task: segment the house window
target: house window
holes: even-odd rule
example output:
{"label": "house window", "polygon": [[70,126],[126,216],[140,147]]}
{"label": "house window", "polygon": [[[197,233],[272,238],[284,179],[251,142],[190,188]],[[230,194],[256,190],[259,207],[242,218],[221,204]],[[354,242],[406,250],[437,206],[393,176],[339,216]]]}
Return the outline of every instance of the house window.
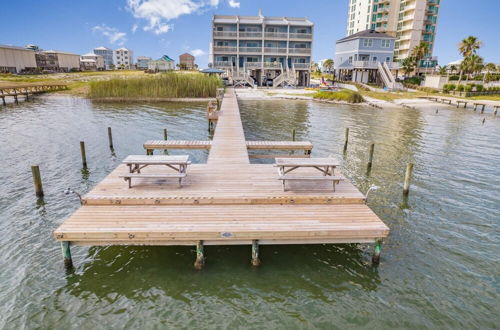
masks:
{"label": "house window", "polygon": [[381,40],[381,47],[384,48],[389,48],[390,46],[390,40]]}
{"label": "house window", "polygon": [[216,28],[218,32],[219,30],[219,32],[223,31],[223,27],[220,26]]}
{"label": "house window", "polygon": [[349,63],[352,63],[352,56],[350,56],[349,59]]}
{"label": "house window", "polygon": [[377,62],[377,58],[375,55],[372,59],[373,62]]}
{"label": "house window", "polygon": [[373,43],[373,40],[371,39],[363,39],[363,47],[372,47]]}
{"label": "house window", "polygon": [[390,57],[386,57],[386,62],[390,62],[391,58]]}

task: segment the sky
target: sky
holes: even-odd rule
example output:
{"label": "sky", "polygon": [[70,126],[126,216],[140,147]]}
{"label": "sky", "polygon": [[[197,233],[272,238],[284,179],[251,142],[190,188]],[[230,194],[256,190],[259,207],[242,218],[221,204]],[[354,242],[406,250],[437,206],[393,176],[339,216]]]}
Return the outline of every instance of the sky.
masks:
{"label": "sky", "polygon": [[[34,44],[45,50],[53,49],[81,54],[90,53],[94,47],[103,46],[113,48],[126,47],[134,50],[134,56],[148,56],[156,59],[166,54],[177,61],[180,54],[188,52],[196,56],[196,61],[202,68],[207,66],[211,29],[211,19],[213,14],[256,16],[260,7],[266,16],[306,17],[314,23],[313,61],[334,57],[335,41],[346,35],[347,12],[348,0],[141,0],[87,0],[83,1],[63,0],[0,0],[3,4],[0,22],[0,44],[23,46],[27,44]],[[456,45],[464,38],[470,35],[476,36],[484,43],[479,53],[486,61],[500,63],[500,0],[441,0],[434,54],[441,65],[460,59]]]}

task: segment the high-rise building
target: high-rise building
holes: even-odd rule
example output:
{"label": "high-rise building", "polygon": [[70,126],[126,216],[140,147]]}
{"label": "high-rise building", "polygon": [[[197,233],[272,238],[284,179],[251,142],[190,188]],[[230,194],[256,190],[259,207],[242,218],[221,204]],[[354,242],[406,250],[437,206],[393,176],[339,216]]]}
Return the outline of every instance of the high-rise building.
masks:
{"label": "high-rise building", "polygon": [[260,10],[258,16],[230,16],[214,15],[213,20],[213,30],[211,46],[210,61],[213,67],[225,70],[230,80],[233,80],[234,84],[267,85],[277,86],[292,85],[304,86],[309,84],[310,76],[310,67],[312,52],[313,30],[313,23],[306,18],[274,17],[265,17]]}
{"label": "high-rise building", "polygon": [[349,5],[347,27],[347,36],[369,29],[379,32],[384,32],[396,37],[395,49],[394,54],[396,60],[408,57],[412,49],[423,41],[429,44],[429,52],[426,58],[420,65],[424,67],[431,57],[434,46],[438,13],[440,6],[440,0],[349,0]]}

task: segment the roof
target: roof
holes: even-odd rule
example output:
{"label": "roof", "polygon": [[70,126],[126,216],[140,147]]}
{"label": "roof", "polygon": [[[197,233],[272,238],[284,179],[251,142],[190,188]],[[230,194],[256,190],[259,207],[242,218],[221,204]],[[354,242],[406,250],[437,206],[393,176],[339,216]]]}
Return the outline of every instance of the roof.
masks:
{"label": "roof", "polygon": [[93,56],[94,57],[99,56],[101,55],[97,55],[93,53],[88,52],[90,53],[88,53],[80,56],[83,56],[81,57],[88,56]]}
{"label": "roof", "polygon": [[396,39],[396,38],[386,33],[380,32],[378,32],[374,30],[364,30],[338,40],[337,43],[343,42],[356,39],[363,38],[371,38],[390,39]]}
{"label": "roof", "polygon": [[9,45],[4,45],[0,44],[0,48],[4,48],[18,50],[29,51],[33,52],[33,50],[32,49],[28,49],[24,47],[15,46]]}
{"label": "roof", "polygon": [[184,54],[179,55],[179,57],[187,56],[190,57],[194,58],[195,57],[191,54],[187,53],[182,53]]}
{"label": "roof", "polygon": [[123,47],[121,48],[116,49],[116,51],[120,50],[127,51],[132,51],[130,49]]}
{"label": "roof", "polygon": [[96,50],[107,50],[111,51],[112,49],[102,46],[98,47],[93,49]]}
{"label": "roof", "polygon": [[48,50],[46,51],[42,51],[42,53],[51,53],[60,54],[69,55],[80,56],[80,55],[72,53],[62,51],[52,50]]}
{"label": "roof", "polygon": [[283,25],[304,26],[313,26],[314,24],[305,17],[301,18],[289,17],[277,17],[258,15],[260,16],[247,16],[225,15],[213,15],[213,23],[218,23],[235,24],[238,22],[241,24],[260,24],[264,23],[268,25]]}
{"label": "roof", "polygon": [[171,62],[175,61],[169,57],[170,56],[165,55],[160,58],[154,61],[166,61],[168,62],[173,61]]}

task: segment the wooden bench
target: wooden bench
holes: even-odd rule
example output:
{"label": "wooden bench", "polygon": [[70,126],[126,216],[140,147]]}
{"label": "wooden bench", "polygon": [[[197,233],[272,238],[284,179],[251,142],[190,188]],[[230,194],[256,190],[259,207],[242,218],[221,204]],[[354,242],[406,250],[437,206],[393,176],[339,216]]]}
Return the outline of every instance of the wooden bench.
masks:
{"label": "wooden bench", "polygon": [[[122,163],[125,164],[129,167],[129,173],[124,175],[119,176],[127,181],[131,189],[131,182],[132,178],[178,178],[180,187],[182,184],[182,179],[186,177],[187,166],[191,163],[188,155],[171,156],[161,155],[128,155]],[[172,174],[145,174],[141,173],[141,169],[153,165],[165,165],[178,173]]]}
{"label": "wooden bench", "polygon": [[462,101],[458,100],[456,101],[457,103],[457,108],[459,108],[460,104],[462,104],[463,102],[464,106],[465,109],[468,103],[467,101]]}
{"label": "wooden bench", "polygon": [[333,184],[333,190],[335,193],[335,185],[339,183],[340,183],[341,180],[344,180],[344,178],[340,176],[333,176],[329,175],[321,176],[298,176],[286,175],[282,175],[277,179],[282,180],[283,188],[285,192],[286,190],[285,182],[288,180],[305,181],[331,181]]}

